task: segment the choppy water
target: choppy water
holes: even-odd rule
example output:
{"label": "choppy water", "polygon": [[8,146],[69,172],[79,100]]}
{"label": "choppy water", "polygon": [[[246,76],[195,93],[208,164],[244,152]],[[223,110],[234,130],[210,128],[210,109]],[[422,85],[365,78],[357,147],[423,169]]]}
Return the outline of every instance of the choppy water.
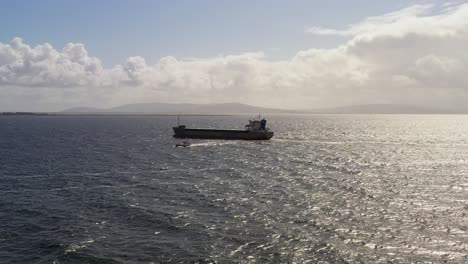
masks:
{"label": "choppy water", "polygon": [[[396,263],[429,262],[467,263],[468,256],[468,116],[398,115],[315,115],[311,116],[273,116],[269,118],[270,127],[277,133],[271,141],[261,142],[192,140],[193,146],[186,148],[173,148],[177,140],[171,138],[174,117],[140,116],[36,116],[0,117],[0,263],[289,263]],[[191,117],[184,120],[190,126],[242,127],[246,117]]]}

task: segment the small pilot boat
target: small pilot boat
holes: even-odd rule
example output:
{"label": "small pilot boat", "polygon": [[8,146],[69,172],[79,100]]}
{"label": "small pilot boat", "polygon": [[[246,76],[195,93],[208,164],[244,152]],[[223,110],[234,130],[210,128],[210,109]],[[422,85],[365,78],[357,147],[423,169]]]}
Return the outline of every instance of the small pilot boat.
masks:
{"label": "small pilot boat", "polygon": [[191,144],[189,142],[185,141],[181,143],[178,143],[174,146],[177,147],[189,147]]}

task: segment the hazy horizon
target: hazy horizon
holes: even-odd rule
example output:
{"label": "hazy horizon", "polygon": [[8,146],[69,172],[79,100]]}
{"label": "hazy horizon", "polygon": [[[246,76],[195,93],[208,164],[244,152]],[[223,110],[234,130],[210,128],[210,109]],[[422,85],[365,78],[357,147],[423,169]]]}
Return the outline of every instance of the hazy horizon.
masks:
{"label": "hazy horizon", "polygon": [[[0,39],[0,111],[58,111],[75,107],[108,108],[126,104],[159,102],[180,103],[223,103],[238,102],[262,107],[288,109],[307,109],[369,104],[397,104],[461,110],[466,110],[468,76],[465,70],[468,63],[468,53],[464,47],[468,39],[468,3],[461,1],[395,1],[384,3],[362,0],[354,3],[293,1],[285,3],[278,1],[238,1],[234,3],[211,1],[180,3],[149,1],[132,2],[116,1],[112,5],[87,1],[77,3],[17,1],[6,3],[0,12],[2,35]],[[22,23],[10,23],[15,18],[22,18]]]}

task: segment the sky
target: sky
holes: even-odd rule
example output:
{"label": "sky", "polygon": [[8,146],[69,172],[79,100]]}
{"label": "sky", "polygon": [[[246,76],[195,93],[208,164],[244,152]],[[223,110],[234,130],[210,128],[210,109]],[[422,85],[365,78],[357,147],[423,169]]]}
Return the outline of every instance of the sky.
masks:
{"label": "sky", "polygon": [[238,102],[261,106],[292,109],[329,107],[360,104],[392,103],[444,108],[465,109],[468,96],[468,48],[468,1],[375,1],[367,0],[345,1],[293,1],[259,0],[255,1],[199,0],[152,1],[148,0],[78,1],[46,0],[42,1],[0,0],[0,111],[57,111],[73,107],[110,107],[129,103],[150,102],[168,102],[215,103]]}

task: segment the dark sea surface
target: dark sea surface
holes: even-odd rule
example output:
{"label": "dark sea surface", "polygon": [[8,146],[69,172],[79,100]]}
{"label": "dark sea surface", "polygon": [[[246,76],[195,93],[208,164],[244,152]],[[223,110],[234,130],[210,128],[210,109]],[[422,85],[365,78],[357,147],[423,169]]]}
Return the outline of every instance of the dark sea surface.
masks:
{"label": "dark sea surface", "polygon": [[[269,125],[276,132],[273,140],[262,142],[206,140],[191,140],[192,147],[174,148],[175,143],[183,141],[171,138],[175,117],[153,116],[0,116],[0,263],[445,263],[468,263],[468,115],[312,115],[307,116],[269,116]],[[181,119],[187,126],[242,127],[248,117],[219,117],[185,117]]]}

